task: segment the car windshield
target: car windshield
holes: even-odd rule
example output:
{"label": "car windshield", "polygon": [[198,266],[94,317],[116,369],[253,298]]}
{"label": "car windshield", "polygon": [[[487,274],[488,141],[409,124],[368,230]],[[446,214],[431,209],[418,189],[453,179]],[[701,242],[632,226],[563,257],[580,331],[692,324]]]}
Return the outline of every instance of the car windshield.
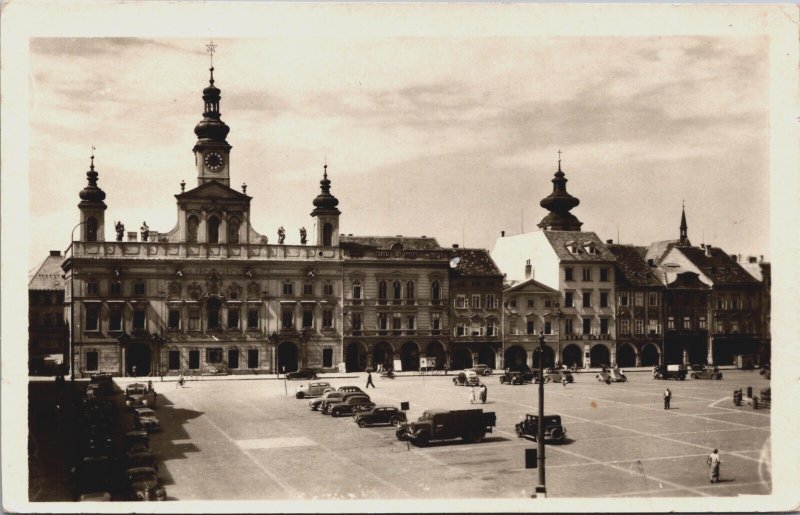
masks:
{"label": "car windshield", "polygon": [[142,409],[137,409],[136,412],[139,416],[151,417],[155,416],[155,412],[152,409],[146,408]]}
{"label": "car windshield", "polygon": [[130,474],[130,480],[133,482],[144,482],[150,484],[151,486],[157,484],[157,477],[154,471],[150,470],[144,470],[140,471],[135,471]]}

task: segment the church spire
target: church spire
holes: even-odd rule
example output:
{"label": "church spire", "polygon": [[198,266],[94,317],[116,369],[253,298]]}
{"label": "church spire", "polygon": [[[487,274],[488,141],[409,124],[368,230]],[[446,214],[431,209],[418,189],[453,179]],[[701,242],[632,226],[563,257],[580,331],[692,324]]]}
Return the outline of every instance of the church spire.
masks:
{"label": "church spire", "polygon": [[680,227],[680,239],[678,245],[681,246],[689,246],[691,245],[688,239],[688,226],[686,221],[685,208],[685,204],[686,203],[682,202],[682,211]]}
{"label": "church spire", "polygon": [[541,200],[540,205],[551,212],[536,225],[544,230],[573,231],[579,231],[583,224],[572,214],[568,211],[579,205],[580,201],[576,198],[567,193],[566,186],[567,180],[564,173],[561,168],[561,151],[559,150],[558,168],[552,180],[553,186],[553,190],[550,195]]}

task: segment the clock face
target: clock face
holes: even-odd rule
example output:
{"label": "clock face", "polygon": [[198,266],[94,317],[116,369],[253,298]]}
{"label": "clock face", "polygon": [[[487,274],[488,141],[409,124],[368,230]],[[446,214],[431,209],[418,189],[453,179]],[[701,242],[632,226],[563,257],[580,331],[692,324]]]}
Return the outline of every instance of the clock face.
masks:
{"label": "clock face", "polygon": [[221,170],[223,166],[224,162],[223,157],[219,154],[215,152],[211,152],[206,154],[204,158],[204,162],[208,170],[214,172]]}

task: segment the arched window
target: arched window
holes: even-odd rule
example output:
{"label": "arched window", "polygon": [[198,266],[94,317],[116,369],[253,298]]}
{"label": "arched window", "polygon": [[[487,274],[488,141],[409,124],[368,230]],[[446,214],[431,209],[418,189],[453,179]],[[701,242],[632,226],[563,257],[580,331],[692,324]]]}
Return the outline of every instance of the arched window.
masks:
{"label": "arched window", "polygon": [[406,285],[406,299],[410,301],[413,301],[415,297],[415,286],[413,281],[408,281]]}
{"label": "arched window", "polygon": [[431,286],[432,292],[432,299],[437,305],[441,300],[441,289],[439,281],[434,281]]}
{"label": "arched window", "polygon": [[322,246],[332,246],[332,238],[333,228],[330,223],[323,224]]}
{"label": "arched window", "polygon": [[198,234],[199,220],[197,216],[191,215],[187,220],[187,236],[186,241],[189,243],[198,243]]}
{"label": "arched window", "polygon": [[208,218],[207,226],[208,224],[208,237],[207,239],[208,243],[219,243],[219,232],[220,220],[216,216],[212,216]]}
{"label": "arched window", "polygon": [[238,217],[232,217],[228,219],[227,238],[227,242],[235,244],[239,242],[239,232],[241,223]]}
{"label": "arched window", "polygon": [[86,221],[86,241],[93,242],[97,242],[97,232],[98,226],[96,218],[90,216]]}
{"label": "arched window", "polygon": [[385,300],[388,298],[387,295],[387,285],[386,281],[383,280],[379,282],[378,287],[378,296],[379,300]]}
{"label": "arched window", "polygon": [[400,281],[396,280],[393,284],[393,299],[396,300],[401,300],[402,296],[402,287]]}

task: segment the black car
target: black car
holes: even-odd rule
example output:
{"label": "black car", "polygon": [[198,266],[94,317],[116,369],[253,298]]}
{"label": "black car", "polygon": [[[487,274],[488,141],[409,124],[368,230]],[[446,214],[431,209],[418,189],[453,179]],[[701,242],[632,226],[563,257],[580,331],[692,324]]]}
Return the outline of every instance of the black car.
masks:
{"label": "black car", "polygon": [[82,494],[111,492],[112,487],[112,478],[114,474],[112,461],[106,455],[85,457],[74,466],[71,470],[71,478],[74,497],[78,500]]}
{"label": "black car", "polygon": [[364,395],[356,395],[338,402],[327,405],[327,413],[334,417],[349,415],[359,412],[372,410],[375,406],[368,396]]}
{"label": "black car", "polygon": [[363,428],[369,425],[380,424],[389,424],[397,426],[407,421],[406,413],[395,407],[389,406],[378,406],[367,412],[358,413],[355,417],[355,421],[358,426]]}
{"label": "black car", "polygon": [[[544,415],[544,437],[545,441],[549,440],[553,442],[559,442],[563,441],[566,435],[566,430],[563,426],[559,415]],[[527,414],[525,419],[515,426],[516,434],[521,438],[526,436],[535,441],[537,437],[538,427],[538,415]]]}
{"label": "black car", "polygon": [[166,492],[164,488],[160,483],[156,470],[149,467],[135,467],[126,470],[126,484],[129,501],[162,501],[166,500]]}
{"label": "black car", "polygon": [[80,436],[82,449],[86,455],[94,456],[98,456],[110,454],[114,449],[114,445],[113,432],[110,426],[105,423],[91,424],[83,427]]}
{"label": "black car", "polygon": [[126,458],[126,468],[128,469],[140,467],[146,467],[153,468],[157,473],[159,469],[156,458],[151,452],[136,452],[132,453],[129,453]]}
{"label": "black car", "polygon": [[304,379],[309,380],[317,378],[317,374],[315,369],[311,368],[302,368],[296,371],[286,373],[286,379]]}
{"label": "black car", "polygon": [[534,373],[530,371],[508,371],[501,375],[499,380],[501,384],[520,385],[533,382],[535,377]]}

